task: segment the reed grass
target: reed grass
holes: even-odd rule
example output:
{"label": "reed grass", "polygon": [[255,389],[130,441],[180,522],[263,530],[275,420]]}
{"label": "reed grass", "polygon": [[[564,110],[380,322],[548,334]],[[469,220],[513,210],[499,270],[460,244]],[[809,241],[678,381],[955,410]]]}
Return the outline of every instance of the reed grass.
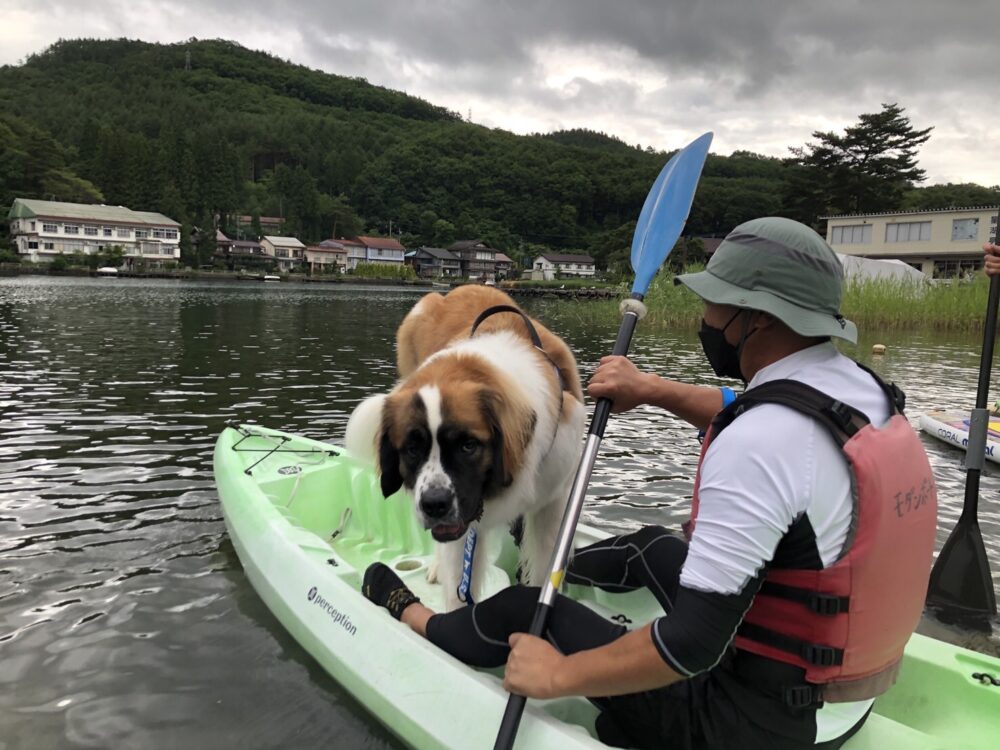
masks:
{"label": "reed grass", "polygon": [[[989,281],[981,272],[972,278],[920,282],[879,279],[864,279],[850,280],[845,284],[841,313],[862,329],[885,331],[902,330],[981,331],[986,311]],[[645,300],[649,312],[642,325],[649,328],[697,328],[700,324],[703,306],[700,300],[686,288],[673,286],[673,274],[660,273],[653,280]],[[564,302],[575,307],[570,316],[582,323],[605,323],[619,318],[618,301]],[[623,285],[620,289],[622,297],[627,296],[629,289]],[[696,267],[684,270],[691,273],[702,268]]]}

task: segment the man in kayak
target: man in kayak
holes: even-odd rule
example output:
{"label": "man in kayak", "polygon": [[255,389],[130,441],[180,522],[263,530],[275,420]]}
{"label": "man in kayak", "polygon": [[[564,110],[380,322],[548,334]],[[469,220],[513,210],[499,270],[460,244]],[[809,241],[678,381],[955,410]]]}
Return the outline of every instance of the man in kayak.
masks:
{"label": "man in kayak", "polygon": [[931,471],[918,438],[901,414],[902,394],[836,351],[831,337],[856,342],[856,326],[839,315],[843,273],[837,257],[819,235],[798,222],[772,217],[744,223],[727,236],[703,272],[677,277],[706,303],[700,336],[707,359],[717,375],[746,381],[746,393],[687,385],[639,372],[625,357],[604,358],[589,385],[590,396],[613,398],[616,412],[644,403],[660,406],[707,430],[696,480],[692,516],[683,538],[654,525],[577,550],[566,580],[617,592],[648,588],[667,614],[632,631],[563,596],[556,601],[545,640],[527,636],[538,590],[516,585],[474,606],[442,615],[425,608],[386,565],[376,564],[367,570],[362,591],[420,634],[466,663],[490,668],[506,663],[505,688],[532,698],[586,695],[602,709],[596,728],[603,742],[624,747],[719,748],[838,748],[862,726],[876,696],[893,684],[905,643],[919,620],[928,581],[936,522],[936,495]]}

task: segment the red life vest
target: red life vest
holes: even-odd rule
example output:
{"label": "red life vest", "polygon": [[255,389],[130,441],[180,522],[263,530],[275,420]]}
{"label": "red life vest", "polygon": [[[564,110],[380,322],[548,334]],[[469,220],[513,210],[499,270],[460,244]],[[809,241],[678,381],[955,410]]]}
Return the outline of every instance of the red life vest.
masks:
{"label": "red life vest", "polygon": [[872,373],[890,399],[892,418],[879,430],[860,412],[796,380],[773,381],[749,390],[715,417],[704,441],[695,485],[691,520],[684,530],[690,537],[697,519],[701,463],[713,438],[747,409],[766,403],[782,404],[816,419],[828,429],[842,450],[852,476],[853,522],[840,558],[830,567],[820,570],[770,568],[735,638],[736,648],[804,668],[807,682],[802,699],[786,696],[786,702],[807,706],[818,701],[841,702],[874,698],[895,682],[905,645],[920,619],[926,594],[935,538],[937,497],[933,473],[918,437],[902,413],[903,392],[882,382]]}

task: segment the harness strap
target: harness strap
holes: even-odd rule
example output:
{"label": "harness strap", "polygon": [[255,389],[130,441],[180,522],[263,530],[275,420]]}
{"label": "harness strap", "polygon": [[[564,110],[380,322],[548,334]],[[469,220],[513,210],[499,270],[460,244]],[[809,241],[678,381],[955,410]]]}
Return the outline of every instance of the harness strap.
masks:
{"label": "harness strap", "polygon": [[543,348],[541,340],[530,318],[520,309],[511,305],[502,304],[490,307],[482,311],[472,324],[470,338],[474,336],[479,326],[488,318],[499,313],[511,313],[519,315],[524,322],[533,345],[551,364],[555,371],[561,390],[567,390],[567,383],[560,368]]}

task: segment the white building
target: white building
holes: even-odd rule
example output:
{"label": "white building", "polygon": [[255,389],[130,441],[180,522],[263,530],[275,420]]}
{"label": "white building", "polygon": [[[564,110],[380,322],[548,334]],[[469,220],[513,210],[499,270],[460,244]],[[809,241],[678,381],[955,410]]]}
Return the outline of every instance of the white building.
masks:
{"label": "white building", "polygon": [[265,236],[260,243],[265,255],[276,259],[279,270],[288,271],[299,268],[303,265],[306,246],[299,240],[293,237],[271,236]]}
{"label": "white building", "polygon": [[391,238],[368,236],[359,236],[355,239],[362,244],[366,250],[365,262],[383,264],[404,264],[405,248],[397,241]]}
{"label": "white building", "polygon": [[138,258],[153,266],[180,259],[180,224],[160,213],[137,211],[118,206],[79,204],[16,198],[8,213],[12,245],[20,256],[33,262],[48,262],[57,256],[78,253],[91,255],[110,247],[121,247],[127,264],[132,265]]}
{"label": "white building", "polygon": [[339,241],[328,239],[317,245],[305,247],[305,260],[311,274],[315,273],[342,272],[346,269],[348,256],[348,249]]}
{"label": "white building", "polygon": [[839,253],[869,258],[902,260],[932,278],[946,278],[973,272],[982,267],[982,244],[995,239],[997,230],[998,206],[972,208],[951,208],[938,210],[820,217],[827,220],[827,242]]}
{"label": "white building", "polygon": [[360,264],[404,264],[405,248],[395,239],[390,238],[367,236],[360,236],[350,239],[336,239],[348,250],[347,263],[347,269],[353,271]]}
{"label": "white building", "polygon": [[532,278],[543,280],[571,277],[584,277],[593,278],[596,272],[594,259],[590,256],[579,254],[568,254],[546,253],[535,258],[532,268]]}

